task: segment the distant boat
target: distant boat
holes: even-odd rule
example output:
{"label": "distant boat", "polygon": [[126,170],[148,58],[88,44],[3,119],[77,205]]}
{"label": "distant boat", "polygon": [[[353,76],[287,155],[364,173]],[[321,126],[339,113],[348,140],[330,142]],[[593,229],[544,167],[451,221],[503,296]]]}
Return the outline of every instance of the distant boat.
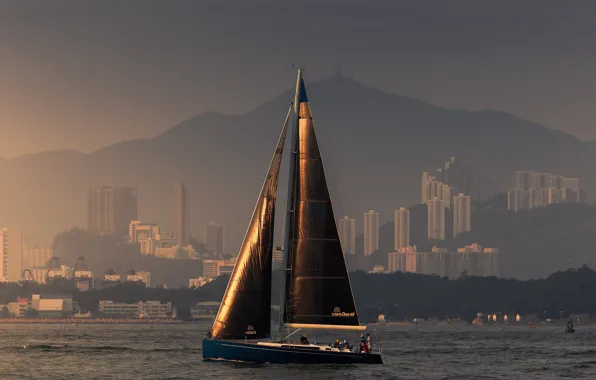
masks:
{"label": "distant boat", "polygon": [[[350,364],[355,363],[382,364],[381,354],[371,350],[366,342],[362,342],[363,349],[352,350],[308,343],[304,336],[299,343],[289,342],[287,338],[300,329],[317,329],[362,331],[367,327],[360,325],[333,211],[301,69],[299,69],[294,100],[288,111],[276,148],[235,266],[209,336],[203,340],[203,358],[278,364],[294,363],[301,364]],[[293,109],[295,120],[291,138],[290,165],[284,258],[286,275],[280,307],[281,322],[278,341],[271,340],[271,288],[274,221],[279,172],[288,123]],[[289,334],[290,328],[299,329]]]}

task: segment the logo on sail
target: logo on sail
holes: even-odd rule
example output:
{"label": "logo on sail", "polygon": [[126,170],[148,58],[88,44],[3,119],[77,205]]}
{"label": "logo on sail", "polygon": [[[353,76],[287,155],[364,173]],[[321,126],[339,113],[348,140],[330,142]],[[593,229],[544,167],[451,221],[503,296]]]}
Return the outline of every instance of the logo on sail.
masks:
{"label": "logo on sail", "polygon": [[251,325],[249,325],[246,330],[245,333],[245,335],[255,335],[256,333],[256,332],[253,326]]}
{"label": "logo on sail", "polygon": [[336,306],[337,307],[334,307],[333,311],[331,314],[332,316],[337,317],[351,317],[355,316],[355,312],[342,312],[340,308]]}

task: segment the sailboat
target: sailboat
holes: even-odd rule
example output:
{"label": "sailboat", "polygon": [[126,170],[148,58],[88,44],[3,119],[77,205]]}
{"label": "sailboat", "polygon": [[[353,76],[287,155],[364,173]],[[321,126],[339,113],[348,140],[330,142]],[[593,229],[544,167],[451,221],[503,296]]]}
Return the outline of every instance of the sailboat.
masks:
{"label": "sailboat", "polygon": [[[202,348],[204,360],[216,359],[275,364],[348,364],[355,363],[382,364],[382,354],[373,349],[353,350],[309,343],[303,339],[299,343],[287,339],[301,329],[351,330],[361,331],[367,328],[360,324],[335,220],[302,72],[299,68],[294,99],[290,106],[233,271],[212,328],[203,342]],[[271,295],[272,261],[275,209],[279,174],[289,121],[293,114],[294,120],[291,136],[290,169],[288,188],[284,260],[285,275],[280,310],[279,339],[273,341],[271,331]]]}

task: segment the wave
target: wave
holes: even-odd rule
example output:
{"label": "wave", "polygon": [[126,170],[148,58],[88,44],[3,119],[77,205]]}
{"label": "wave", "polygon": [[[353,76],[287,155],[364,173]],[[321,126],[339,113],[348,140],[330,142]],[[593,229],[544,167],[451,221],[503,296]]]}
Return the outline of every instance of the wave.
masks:
{"label": "wave", "polygon": [[171,353],[180,352],[199,352],[202,350],[198,348],[183,347],[169,348],[152,348],[148,349],[144,348],[137,348],[122,346],[101,345],[101,346],[69,345],[67,344],[25,344],[21,346],[8,346],[0,347],[0,352],[30,350],[47,352],[51,351],[70,352],[74,353],[79,352],[124,352],[128,351],[143,352],[167,352]]}

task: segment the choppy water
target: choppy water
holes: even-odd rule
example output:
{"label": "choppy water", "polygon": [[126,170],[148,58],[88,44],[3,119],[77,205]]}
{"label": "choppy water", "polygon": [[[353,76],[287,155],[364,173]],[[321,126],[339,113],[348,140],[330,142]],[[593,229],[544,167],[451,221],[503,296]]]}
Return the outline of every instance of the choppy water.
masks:
{"label": "choppy water", "polygon": [[[203,362],[201,358],[201,340],[208,324],[192,325],[0,325],[0,379],[274,379],[278,380],[301,379],[360,379],[367,378],[390,379],[523,379],[596,378],[596,327],[579,326],[575,334],[565,335],[563,326],[540,326],[531,330],[526,327],[466,326],[423,326],[385,327],[379,331],[384,344],[385,366],[354,365],[350,366],[253,365],[221,362]],[[310,336],[310,340],[329,341],[345,336]]]}

